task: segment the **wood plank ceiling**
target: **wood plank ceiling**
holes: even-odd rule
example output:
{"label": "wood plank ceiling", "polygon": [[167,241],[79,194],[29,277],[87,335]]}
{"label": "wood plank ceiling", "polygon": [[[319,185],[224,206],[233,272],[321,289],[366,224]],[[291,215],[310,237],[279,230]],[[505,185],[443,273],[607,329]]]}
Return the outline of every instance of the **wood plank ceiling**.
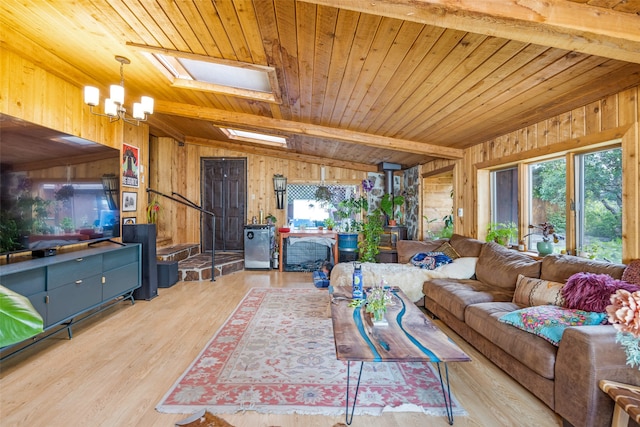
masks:
{"label": "wood plank ceiling", "polygon": [[[72,2],[31,0],[1,2],[2,48],[20,51],[42,66],[80,86],[93,83],[103,90],[120,79],[114,55],[124,55],[133,61],[125,69],[127,99],[146,94],[156,98],[156,112],[150,120],[152,134],[217,146],[231,146],[249,152],[371,170],[380,162],[393,162],[408,167],[437,158],[460,158],[462,149],[588,103],[640,83],[640,1],[583,0],[505,1],[396,0],[392,2],[363,0],[80,0]],[[283,103],[264,102],[216,93],[176,87],[142,55],[150,48],[275,67]],[[230,140],[217,128],[222,125],[288,137],[287,147],[281,149]]]}

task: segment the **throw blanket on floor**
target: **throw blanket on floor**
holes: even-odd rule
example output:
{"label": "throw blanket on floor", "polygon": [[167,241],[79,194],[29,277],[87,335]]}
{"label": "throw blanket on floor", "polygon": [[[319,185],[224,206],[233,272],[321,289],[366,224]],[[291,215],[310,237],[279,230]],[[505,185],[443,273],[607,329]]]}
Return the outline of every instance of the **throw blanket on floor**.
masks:
{"label": "throw blanket on floor", "polygon": [[[452,263],[441,266],[433,270],[422,269],[410,264],[384,263],[362,263],[363,281],[363,286],[368,287],[378,284],[384,279],[390,286],[397,286],[415,303],[424,297],[422,290],[424,281],[437,278],[469,279],[475,275],[476,257],[463,257],[455,259]],[[352,286],[353,263],[338,263],[332,270],[330,282],[332,286]]]}

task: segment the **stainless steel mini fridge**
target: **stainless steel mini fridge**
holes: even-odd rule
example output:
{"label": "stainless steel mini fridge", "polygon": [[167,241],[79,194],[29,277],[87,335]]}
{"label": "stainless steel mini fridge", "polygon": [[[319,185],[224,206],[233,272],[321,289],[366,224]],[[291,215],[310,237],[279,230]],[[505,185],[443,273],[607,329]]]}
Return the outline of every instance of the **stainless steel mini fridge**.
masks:
{"label": "stainless steel mini fridge", "polygon": [[271,252],[275,242],[275,228],[273,225],[261,224],[247,224],[244,228],[244,255],[245,269],[264,270],[271,270]]}

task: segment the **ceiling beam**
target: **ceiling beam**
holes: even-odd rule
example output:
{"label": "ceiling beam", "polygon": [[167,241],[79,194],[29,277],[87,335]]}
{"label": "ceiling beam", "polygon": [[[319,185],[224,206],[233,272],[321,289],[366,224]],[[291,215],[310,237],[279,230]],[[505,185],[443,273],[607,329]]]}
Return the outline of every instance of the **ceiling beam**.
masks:
{"label": "ceiling beam", "polygon": [[404,0],[382,1],[360,0],[301,0],[309,3],[393,18],[441,27],[552,47],[635,63],[640,63],[640,17],[634,14],[563,0]]}
{"label": "ceiling beam", "polygon": [[239,141],[228,142],[194,137],[187,137],[185,143],[190,144],[230,150],[256,155],[263,156],[274,157],[287,160],[298,161],[321,165],[348,169],[369,172],[377,172],[378,169],[376,165],[364,164],[309,155],[299,153],[275,148],[261,147],[252,144]]}
{"label": "ceiling beam", "polygon": [[156,115],[150,115],[148,119],[147,123],[150,129],[150,133],[153,134],[153,130],[157,130],[160,132],[160,136],[170,136],[175,140],[179,142],[184,142],[185,138],[185,135],[168,124]]}
{"label": "ceiling beam", "polygon": [[453,159],[461,159],[464,150],[407,140],[387,137],[330,127],[259,116],[251,114],[234,112],[166,101],[156,100],[154,108],[155,112],[210,121],[219,126],[233,127],[243,129],[259,129],[274,132],[280,135],[295,134],[341,141],[347,143],[431,156],[440,158]]}

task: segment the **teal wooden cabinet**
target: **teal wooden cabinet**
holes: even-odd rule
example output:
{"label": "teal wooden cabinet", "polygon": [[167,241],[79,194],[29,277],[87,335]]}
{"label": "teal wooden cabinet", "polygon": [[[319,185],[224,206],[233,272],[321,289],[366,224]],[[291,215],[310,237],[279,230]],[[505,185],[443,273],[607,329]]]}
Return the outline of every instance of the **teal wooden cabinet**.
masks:
{"label": "teal wooden cabinet", "polygon": [[44,320],[45,331],[59,325],[65,325],[71,338],[71,325],[90,311],[102,308],[119,299],[130,299],[134,304],[133,291],[141,286],[141,244],[128,244],[124,246],[92,247],[51,257],[34,259],[0,266],[0,284],[28,298]]}
{"label": "teal wooden cabinet", "polygon": [[[138,288],[141,284],[141,258],[140,243],[122,248],[122,250],[108,253],[103,255],[103,270],[102,299],[106,301],[124,294]],[[133,286],[135,281],[135,289]]]}

